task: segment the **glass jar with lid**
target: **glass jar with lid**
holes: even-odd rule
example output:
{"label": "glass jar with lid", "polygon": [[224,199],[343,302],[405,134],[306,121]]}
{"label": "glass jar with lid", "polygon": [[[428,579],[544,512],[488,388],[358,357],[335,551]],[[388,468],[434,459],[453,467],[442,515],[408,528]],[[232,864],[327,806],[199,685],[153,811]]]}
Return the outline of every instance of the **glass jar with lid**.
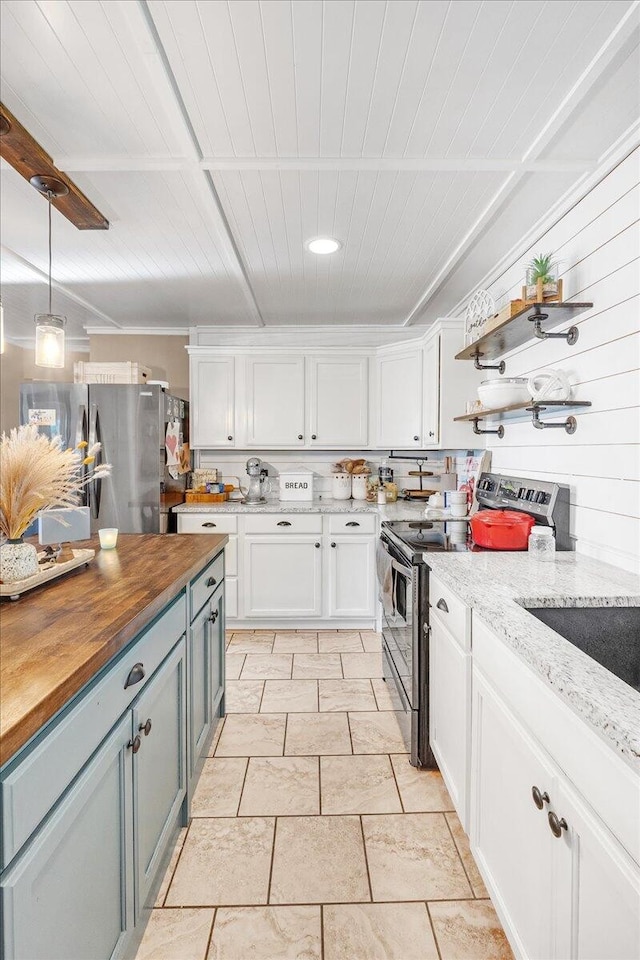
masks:
{"label": "glass jar with lid", "polygon": [[528,540],[528,551],[530,556],[534,559],[542,561],[553,561],[555,556],[556,542],[553,528],[540,525],[535,525],[531,530]]}

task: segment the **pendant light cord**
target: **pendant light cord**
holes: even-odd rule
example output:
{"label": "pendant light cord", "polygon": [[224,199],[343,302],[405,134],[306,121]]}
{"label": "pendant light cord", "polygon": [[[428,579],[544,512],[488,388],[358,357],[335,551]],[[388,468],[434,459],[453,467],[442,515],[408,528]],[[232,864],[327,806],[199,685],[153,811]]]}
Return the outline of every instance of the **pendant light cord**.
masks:
{"label": "pendant light cord", "polygon": [[53,193],[50,191],[47,192],[48,204],[48,293],[49,307],[48,312],[50,316],[52,313],[52,217],[51,204]]}

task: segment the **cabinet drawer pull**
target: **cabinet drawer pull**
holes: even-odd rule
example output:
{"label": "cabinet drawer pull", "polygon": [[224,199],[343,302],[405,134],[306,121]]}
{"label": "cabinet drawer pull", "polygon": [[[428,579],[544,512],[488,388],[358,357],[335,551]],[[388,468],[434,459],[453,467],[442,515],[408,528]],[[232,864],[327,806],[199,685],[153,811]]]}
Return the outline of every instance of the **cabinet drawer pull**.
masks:
{"label": "cabinet drawer pull", "polygon": [[443,598],[440,598],[436,604],[437,608],[444,612],[449,612],[449,610],[448,606],[446,602]]}
{"label": "cabinet drawer pull", "polygon": [[210,587],[215,586],[217,583],[217,579],[212,576],[211,576],[206,580],[206,585]]}
{"label": "cabinet drawer pull", "polygon": [[354,521],[350,521],[345,524],[346,527],[359,527],[361,523]]}
{"label": "cabinet drawer pull", "polygon": [[144,668],[142,663],[138,661],[131,669],[125,682],[124,689],[125,689],[142,681],[145,676]]}
{"label": "cabinet drawer pull", "polygon": [[127,743],[127,747],[131,749],[133,754],[136,754],[139,750],[141,746],[141,739],[139,735],[136,735],[135,738]]}
{"label": "cabinet drawer pull", "polygon": [[212,612],[208,618],[208,621],[214,624],[218,617],[219,612],[217,609],[213,611]]}
{"label": "cabinet drawer pull", "polygon": [[419,441],[419,436],[415,435],[413,438],[414,441]]}
{"label": "cabinet drawer pull", "polygon": [[317,439],[317,435],[316,434],[312,434],[311,438],[312,440],[316,440]]}
{"label": "cabinet drawer pull", "polygon": [[292,526],[291,522],[287,521],[279,521],[278,523],[277,521],[277,526],[282,527],[288,527]]}
{"label": "cabinet drawer pull", "polygon": [[212,522],[203,522],[200,526],[207,528],[214,528],[216,527],[216,523]]}
{"label": "cabinet drawer pull", "polygon": [[534,803],[538,810],[542,810],[545,803],[549,803],[550,799],[547,792],[542,793],[538,787],[534,785],[532,788],[532,795]]}
{"label": "cabinet drawer pull", "polygon": [[138,728],[140,732],[144,732],[144,735],[147,736],[150,734],[152,727],[152,722],[149,717],[144,724],[140,724]]}
{"label": "cabinet drawer pull", "polygon": [[563,830],[568,830],[568,824],[564,818],[559,819],[553,810],[548,813],[548,818],[549,826],[554,837],[561,838]]}
{"label": "cabinet drawer pull", "polygon": [[303,440],[303,435],[301,434],[299,434],[298,437],[299,440]]}

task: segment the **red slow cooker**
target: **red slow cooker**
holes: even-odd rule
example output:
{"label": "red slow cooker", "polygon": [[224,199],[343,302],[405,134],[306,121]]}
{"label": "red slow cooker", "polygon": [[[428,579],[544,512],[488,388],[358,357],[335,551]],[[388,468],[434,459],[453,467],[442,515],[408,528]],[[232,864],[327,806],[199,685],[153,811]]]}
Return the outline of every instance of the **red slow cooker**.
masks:
{"label": "red slow cooker", "polygon": [[470,523],[473,540],[476,545],[487,549],[502,550],[527,550],[529,533],[535,524],[535,519],[531,516],[521,512],[506,510],[495,510],[487,509],[477,513],[471,518]]}

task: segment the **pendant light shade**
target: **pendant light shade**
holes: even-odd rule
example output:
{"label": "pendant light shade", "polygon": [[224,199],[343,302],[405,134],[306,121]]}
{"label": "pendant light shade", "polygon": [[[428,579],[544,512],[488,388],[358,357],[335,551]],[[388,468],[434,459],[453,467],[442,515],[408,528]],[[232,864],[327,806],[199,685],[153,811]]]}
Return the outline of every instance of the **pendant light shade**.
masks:
{"label": "pendant light shade", "polygon": [[36,331],[35,354],[35,364],[42,367],[55,368],[63,368],[65,364],[65,335],[64,331],[65,317],[48,314],[39,314],[35,316]]}
{"label": "pendant light shade", "polygon": [[52,314],[52,276],[51,272],[52,254],[51,204],[53,198],[66,195],[69,189],[63,182],[52,177],[33,176],[30,182],[40,193],[47,197],[48,207],[48,313],[35,315],[36,335],[35,358],[35,365],[50,368],[63,368],[65,364],[65,336],[64,329],[66,322],[66,317]]}

